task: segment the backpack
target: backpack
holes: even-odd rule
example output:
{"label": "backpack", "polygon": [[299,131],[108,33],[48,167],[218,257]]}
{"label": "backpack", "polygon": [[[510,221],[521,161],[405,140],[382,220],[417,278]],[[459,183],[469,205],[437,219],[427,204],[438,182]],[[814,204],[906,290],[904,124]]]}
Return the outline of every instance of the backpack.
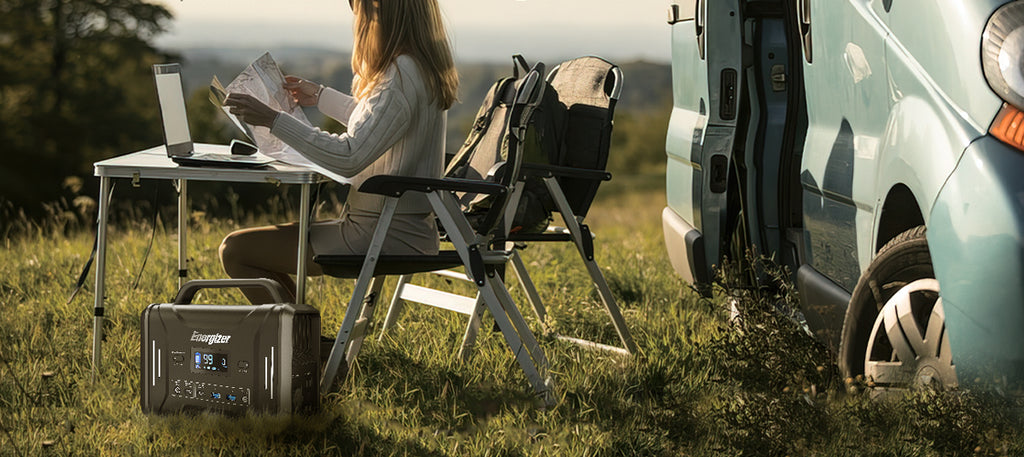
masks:
{"label": "backpack", "polygon": [[[607,163],[612,125],[611,119],[615,106],[611,74],[616,65],[597,57],[582,57],[561,63],[558,72],[545,83],[542,100],[530,117],[522,146],[524,163],[535,163],[593,170],[604,170]],[[527,72],[530,67],[521,55],[514,55],[513,60],[513,77],[501,79],[492,86],[479,110],[471,133],[448,167],[449,176],[458,177],[463,176],[470,156],[480,147],[495,148],[486,141],[502,137],[505,128],[490,129],[494,119],[504,121],[503,106],[512,104],[505,98],[514,94],[514,83],[519,77],[520,68]],[[513,218],[511,233],[527,234],[543,232],[552,221],[552,214],[557,208],[542,178],[526,177],[519,205]],[[574,214],[585,214],[595,196],[599,183],[590,179],[559,176],[557,180]],[[486,209],[487,201],[482,198],[472,204]],[[566,91],[561,98],[556,85]]]}
{"label": "backpack", "polygon": [[[478,110],[473,126],[465,141],[446,167],[445,176],[480,179],[501,171],[500,169],[487,169],[487,165],[503,161],[507,156],[507,144],[497,144],[505,137],[508,109],[512,104],[515,93],[515,83],[519,78],[519,68],[529,71],[525,59],[517,55],[515,59],[513,76],[500,79],[491,86]],[[559,106],[557,96],[545,82],[539,81],[545,85],[542,101],[530,118],[522,145],[523,161],[546,163],[559,154],[560,135],[564,128],[564,106]],[[536,233],[544,231],[550,223],[554,205],[541,178],[527,178],[513,221],[510,233]],[[472,223],[490,207],[490,198],[484,195],[458,195],[460,202],[467,211],[467,216]],[[543,75],[543,63],[537,63],[537,67]]]}
{"label": "backpack", "polygon": [[[567,121],[567,108],[559,99],[558,93],[552,85],[547,85],[540,103],[533,113],[528,125],[523,145],[523,163],[559,164],[563,162],[565,136]],[[556,206],[542,178],[538,177],[526,177],[523,190],[513,223],[512,233],[526,234],[543,232],[553,220],[552,215]],[[519,68],[529,68],[524,58],[520,55],[514,55],[514,75],[518,78]]]}
{"label": "backpack", "polygon": [[[563,62],[548,75],[542,100],[530,119],[523,147],[523,163],[545,164],[563,167],[604,171],[607,164],[612,126],[612,118],[617,98],[621,76],[617,66],[599,57],[587,56]],[[542,177],[527,177],[514,224],[520,234],[543,232],[552,220],[551,215],[557,208]],[[594,179],[568,176],[556,176],[557,181],[574,215],[585,215],[595,196],[600,183]],[[525,59],[516,54],[514,73],[518,76],[518,68],[528,69]]]}

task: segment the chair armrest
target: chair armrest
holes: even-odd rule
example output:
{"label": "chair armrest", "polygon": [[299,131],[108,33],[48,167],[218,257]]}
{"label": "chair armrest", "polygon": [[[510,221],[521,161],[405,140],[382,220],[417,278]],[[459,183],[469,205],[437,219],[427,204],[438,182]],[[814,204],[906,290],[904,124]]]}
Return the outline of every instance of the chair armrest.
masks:
{"label": "chair armrest", "polygon": [[507,193],[508,189],[501,184],[476,180],[449,178],[440,179],[430,178],[387,175],[379,175],[368,178],[359,188],[360,192],[390,196],[399,197],[408,191],[427,193],[439,190],[474,193],[480,193],[492,195],[501,195]]}
{"label": "chair armrest", "polygon": [[611,173],[607,171],[568,167],[544,164],[524,163],[521,166],[521,175],[524,177],[549,177],[553,176],[560,177],[578,178],[592,180],[610,181],[612,177]]}

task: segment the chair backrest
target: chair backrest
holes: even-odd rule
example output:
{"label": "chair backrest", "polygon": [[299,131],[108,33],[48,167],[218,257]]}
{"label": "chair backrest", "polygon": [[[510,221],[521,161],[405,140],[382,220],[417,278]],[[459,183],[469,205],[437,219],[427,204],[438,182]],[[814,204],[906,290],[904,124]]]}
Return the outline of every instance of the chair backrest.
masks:
{"label": "chair backrest", "polygon": [[[519,79],[505,78],[496,82],[489,92],[482,105],[472,132],[446,171],[446,177],[483,180],[500,183],[511,190],[519,175],[522,152],[522,143],[527,126],[533,113],[543,96],[547,84],[543,78],[544,64],[538,63]],[[510,192],[500,196],[491,196],[467,193],[458,195],[460,204],[479,233],[488,233],[494,231],[502,220],[506,199],[512,196]]]}
{"label": "chair backrest", "polygon": [[[559,99],[566,107],[566,125],[562,140],[564,144],[559,163],[553,165],[596,170],[604,170],[607,164],[613,121],[614,108],[621,92],[622,74],[618,66],[598,57],[586,56],[564,62],[553,69],[547,79],[549,85],[557,91]],[[579,217],[587,214],[601,181],[564,177],[560,177],[558,181],[574,213]]]}

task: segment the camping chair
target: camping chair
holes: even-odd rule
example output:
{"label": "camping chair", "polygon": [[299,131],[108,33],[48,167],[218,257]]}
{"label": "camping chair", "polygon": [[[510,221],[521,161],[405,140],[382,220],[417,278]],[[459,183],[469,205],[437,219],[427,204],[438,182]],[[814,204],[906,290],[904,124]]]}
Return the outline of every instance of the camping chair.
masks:
{"label": "camping chair", "polygon": [[[617,67],[597,57],[584,57],[563,63],[552,71],[548,78],[548,84],[557,90],[568,111],[564,159],[559,165],[524,163],[510,205],[514,210],[523,191],[527,177],[536,177],[543,181],[567,227],[553,227],[542,233],[532,234],[508,234],[510,254],[508,258],[541,323],[546,323],[546,308],[530,277],[518,252],[528,242],[574,242],[581,256],[622,343],[622,348],[555,334],[555,337],[588,347],[628,354],[636,353],[636,347],[600,268],[594,260],[593,236],[583,221],[600,183],[610,179],[611,175],[604,171],[608,153],[614,106],[621,90],[621,72]],[[464,359],[470,356],[480,325],[479,300],[411,284],[411,275],[404,275],[399,278],[379,339],[383,338],[393,326],[407,301],[424,304],[470,315],[459,356]],[[432,272],[450,278],[468,280],[467,275],[449,270]]]}
{"label": "camping chair", "polygon": [[[554,68],[547,78],[549,85],[557,91],[560,100],[567,110],[562,157],[558,164],[524,163],[521,181],[533,176],[542,179],[566,227],[551,227],[540,233],[511,233],[509,240],[524,248],[526,243],[543,242],[573,242],[581,258],[620,339],[623,347],[616,347],[556,334],[554,337],[588,347],[629,354],[636,353],[637,349],[614,297],[594,257],[593,235],[584,221],[601,182],[611,180],[611,174],[605,171],[610,145],[614,108],[621,92],[622,74],[618,66],[597,57],[583,57],[564,62]],[[546,308],[531,279],[516,248],[509,260],[538,317],[542,322],[546,322]]]}
{"label": "camping chair", "polygon": [[[491,312],[509,347],[535,391],[548,405],[553,402],[553,383],[548,372],[548,361],[504,285],[498,270],[506,264],[510,254],[502,239],[508,230],[505,215],[520,168],[520,142],[531,114],[543,94],[542,66],[538,66],[517,82],[501,128],[497,151],[481,149],[481,158],[474,157],[481,179],[435,179],[389,176],[373,176],[363,183],[359,191],[387,196],[384,207],[366,255],[318,255],[313,258],[328,276],[359,278],[334,343],[321,380],[321,393],[327,394],[337,376],[345,376],[355,361],[371,321],[386,275],[404,275],[462,266],[478,290],[472,312],[482,313],[485,308]],[[435,255],[381,255],[382,246],[399,198],[406,192],[424,192],[432,208],[454,249],[442,251]],[[481,195],[490,195],[490,207],[474,225],[466,218],[459,200],[468,200]]]}

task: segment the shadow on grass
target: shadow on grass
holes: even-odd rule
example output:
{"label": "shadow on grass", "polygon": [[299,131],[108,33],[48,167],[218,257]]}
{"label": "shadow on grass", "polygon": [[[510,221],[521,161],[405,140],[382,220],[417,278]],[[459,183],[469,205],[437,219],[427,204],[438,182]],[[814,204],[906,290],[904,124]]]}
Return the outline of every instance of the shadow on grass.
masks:
{"label": "shadow on grass", "polygon": [[456,360],[450,364],[438,361],[450,360],[447,355],[429,360],[425,360],[414,357],[401,347],[380,343],[371,351],[366,351],[359,357],[355,375],[359,378],[356,385],[348,383],[345,388],[368,389],[378,394],[378,398],[391,406],[401,408],[413,408],[427,412],[438,411],[459,411],[461,417],[453,417],[449,414],[423,414],[419,425],[445,431],[449,430],[466,431],[473,427],[476,422],[488,419],[509,409],[525,407],[529,408],[538,404],[538,400],[531,392],[523,374],[517,364],[506,370],[508,363],[514,363],[514,357],[503,348],[502,355],[508,357],[508,362],[500,364],[502,370],[510,371],[511,377],[499,380],[488,380],[488,376],[476,373],[470,374],[469,370],[476,369]]}
{"label": "shadow on grass", "polygon": [[256,415],[237,418],[208,414],[195,416],[179,415],[167,417],[149,417],[150,431],[148,440],[151,451],[172,450],[185,451],[186,455],[196,450],[213,451],[218,455],[352,455],[369,456],[397,454],[430,457],[446,455],[429,448],[415,439],[396,439],[370,426],[361,424],[342,416],[324,413],[306,417],[277,417]]}

